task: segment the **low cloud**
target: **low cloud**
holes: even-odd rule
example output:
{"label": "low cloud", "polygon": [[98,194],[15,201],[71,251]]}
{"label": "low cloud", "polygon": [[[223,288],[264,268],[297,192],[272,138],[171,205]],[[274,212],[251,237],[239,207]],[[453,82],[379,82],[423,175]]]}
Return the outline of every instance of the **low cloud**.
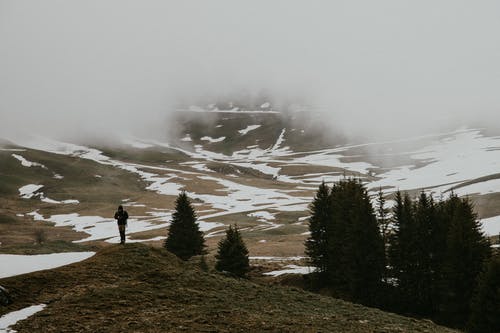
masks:
{"label": "low cloud", "polygon": [[500,38],[499,3],[495,1],[403,1],[399,0],[367,1],[316,1],[312,2],[278,1],[96,1],[0,1],[0,131],[6,135],[23,132],[57,136],[104,136],[112,134],[162,135],[168,127],[168,116],[179,103],[242,94],[255,96],[264,91],[276,101],[301,100],[342,131],[354,135],[387,136],[421,132],[466,124],[491,124],[500,110]]}

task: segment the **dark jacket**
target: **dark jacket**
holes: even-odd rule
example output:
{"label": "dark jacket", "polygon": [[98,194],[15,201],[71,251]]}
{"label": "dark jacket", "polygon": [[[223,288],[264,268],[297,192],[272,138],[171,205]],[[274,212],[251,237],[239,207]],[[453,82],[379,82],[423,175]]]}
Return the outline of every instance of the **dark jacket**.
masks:
{"label": "dark jacket", "polygon": [[118,225],[126,225],[127,223],[128,215],[127,211],[123,210],[124,211],[116,211],[114,217],[117,221]]}

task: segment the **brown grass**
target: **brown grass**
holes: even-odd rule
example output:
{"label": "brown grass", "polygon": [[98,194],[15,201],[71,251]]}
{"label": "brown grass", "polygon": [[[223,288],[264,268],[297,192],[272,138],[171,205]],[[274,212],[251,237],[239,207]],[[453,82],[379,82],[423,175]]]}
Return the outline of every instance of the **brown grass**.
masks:
{"label": "brown grass", "polygon": [[243,280],[238,280],[211,273],[206,273],[198,268],[199,260],[195,258],[192,263],[184,263],[162,249],[156,249],[142,245],[110,246],[102,250],[95,256],[83,262],[48,271],[42,271],[0,280],[1,284],[11,291],[15,303],[0,309],[0,315],[15,310],[34,304],[49,304],[44,310],[12,327],[20,332],[240,332],[446,332],[453,331],[427,321],[415,320],[292,288],[260,285]]}

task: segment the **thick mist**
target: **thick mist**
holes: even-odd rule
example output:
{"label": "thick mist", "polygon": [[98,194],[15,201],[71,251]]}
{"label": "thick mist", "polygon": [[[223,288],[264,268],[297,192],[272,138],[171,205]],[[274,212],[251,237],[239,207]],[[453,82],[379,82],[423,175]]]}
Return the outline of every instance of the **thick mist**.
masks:
{"label": "thick mist", "polygon": [[306,1],[156,1],[94,0],[80,1],[54,0],[38,1],[0,0],[0,137],[32,133],[62,137],[104,137],[116,135],[162,136],[169,124],[169,116],[178,104],[236,94],[258,95],[264,90],[274,101],[301,100],[346,134],[385,137],[423,132],[471,124],[494,124],[500,109],[500,19],[500,2],[491,0],[467,1],[456,0]]}

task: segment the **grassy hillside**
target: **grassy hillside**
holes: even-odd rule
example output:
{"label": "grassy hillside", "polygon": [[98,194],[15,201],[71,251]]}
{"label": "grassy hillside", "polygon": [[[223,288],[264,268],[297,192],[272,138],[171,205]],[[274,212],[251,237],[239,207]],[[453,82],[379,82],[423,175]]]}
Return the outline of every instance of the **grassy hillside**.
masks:
{"label": "grassy hillside", "polygon": [[0,315],[30,305],[44,303],[48,305],[45,309],[14,327],[19,332],[183,332],[392,332],[453,332],[428,321],[421,321],[400,316],[295,289],[257,285],[247,281],[228,278],[218,274],[205,273],[197,268],[195,263],[184,263],[164,250],[141,245],[108,246],[86,261],[48,271],[43,271],[0,280],[0,284],[12,290],[15,303],[6,308],[0,308]]}
{"label": "grassy hillside", "polygon": [[[86,236],[82,234],[78,234],[69,228],[52,228],[50,223],[34,222],[32,217],[24,214],[35,211],[45,216],[77,212],[83,215],[110,215],[123,198],[130,198],[134,200],[144,193],[145,184],[135,175],[123,170],[76,157],[54,154],[36,150],[28,149],[20,152],[15,152],[28,160],[44,165],[44,167],[26,167],[13,157],[11,151],[0,151],[0,217],[0,241],[2,246],[29,242],[33,242],[33,234],[36,229],[43,229],[48,240],[76,240]],[[19,194],[19,188],[28,184],[34,184],[43,185],[42,191],[47,198],[58,200],[75,199],[79,201],[78,205],[42,202],[38,196],[28,199],[21,198]],[[64,178],[54,178],[55,174]]]}

